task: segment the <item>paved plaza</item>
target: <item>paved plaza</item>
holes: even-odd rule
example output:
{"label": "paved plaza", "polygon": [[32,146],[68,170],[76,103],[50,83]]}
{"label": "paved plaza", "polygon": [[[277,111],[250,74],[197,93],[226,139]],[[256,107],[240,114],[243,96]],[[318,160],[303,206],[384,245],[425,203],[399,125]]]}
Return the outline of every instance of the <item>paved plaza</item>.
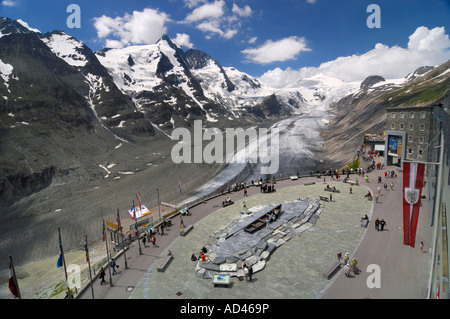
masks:
{"label": "paved plaza", "polygon": [[[380,185],[376,180],[379,174],[389,184],[392,180],[384,178],[384,171],[375,170],[369,174],[370,183],[365,182],[359,175],[352,175],[351,179],[359,178],[360,186],[354,186],[326,177],[327,181],[313,177],[303,178],[295,181],[287,180],[277,182],[275,193],[261,193],[258,187],[248,187],[248,197],[243,197],[243,191],[230,193],[230,197],[235,201],[233,205],[223,208],[221,204],[228,194],[210,200],[191,208],[192,216],[183,216],[184,225],[195,225],[186,236],[179,236],[180,216],[173,217],[171,226],[163,236],[157,236],[157,247],[147,245],[140,256],[136,244],[127,251],[128,269],[123,269],[123,256],[116,261],[122,266],[121,271],[113,277],[113,285],[106,284],[100,285],[98,280],[94,281],[95,299],[263,299],[366,298],[426,298],[429,258],[428,248],[431,241],[431,228],[428,224],[429,212],[427,199],[423,202],[416,240],[425,244],[425,252],[403,245],[402,217],[401,172],[397,171],[398,177],[393,181],[395,186],[382,191],[378,202],[368,200],[364,196],[370,190],[374,194]],[[192,254],[198,255],[201,248],[211,242],[213,234],[239,216],[245,200],[247,208],[258,207],[300,200],[317,199],[321,196],[329,197],[330,193],[324,190],[326,185],[335,186],[341,193],[332,193],[332,202],[324,202],[319,218],[313,226],[276,249],[270,256],[262,270],[254,274],[251,283],[232,276],[230,287],[214,287],[212,280],[198,277],[195,272],[197,262],[190,259]],[[348,253],[358,259],[361,273],[347,278],[341,269],[330,279],[323,278],[322,273],[335,261],[337,252]],[[367,281],[371,273],[366,267],[373,264],[381,266],[381,288],[368,288]],[[174,257],[164,272],[158,272],[157,268],[169,250]],[[377,232],[372,224],[375,218],[384,218],[387,223],[385,231]],[[369,215],[370,221],[368,228],[361,227],[360,220],[364,214]],[[86,289],[79,298],[87,299],[92,298],[90,289]],[[311,182],[316,184],[304,185]],[[350,186],[353,191],[350,195]]]}

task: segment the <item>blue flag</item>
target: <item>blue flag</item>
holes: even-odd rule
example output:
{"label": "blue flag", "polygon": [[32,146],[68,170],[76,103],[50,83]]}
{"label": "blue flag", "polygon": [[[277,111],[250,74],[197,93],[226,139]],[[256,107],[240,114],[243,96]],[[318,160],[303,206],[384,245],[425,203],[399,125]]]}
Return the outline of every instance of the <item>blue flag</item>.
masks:
{"label": "blue flag", "polygon": [[63,266],[63,262],[62,253],[60,253],[57,263],[57,268],[61,268]]}
{"label": "blue flag", "polygon": [[63,251],[61,237],[59,233],[59,243],[60,253],[57,263],[57,268],[61,268],[63,265]]}

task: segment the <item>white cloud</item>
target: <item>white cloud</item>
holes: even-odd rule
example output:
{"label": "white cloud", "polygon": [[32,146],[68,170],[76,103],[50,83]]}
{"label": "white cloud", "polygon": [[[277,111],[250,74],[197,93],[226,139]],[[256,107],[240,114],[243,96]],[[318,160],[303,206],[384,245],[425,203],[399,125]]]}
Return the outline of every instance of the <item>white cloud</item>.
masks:
{"label": "white cloud", "polygon": [[184,34],[177,33],[175,39],[172,39],[172,41],[176,44],[181,47],[186,47],[190,49],[194,47],[194,46],[191,42],[190,36],[186,34],[182,33]]}
{"label": "white cloud", "polygon": [[10,0],[4,0],[0,3],[4,6],[10,7],[14,7],[17,3],[16,1]]}
{"label": "white cloud", "polygon": [[437,27],[431,30],[427,28],[422,26],[422,27],[417,28],[415,32],[409,37],[408,49],[422,51],[438,51],[448,49],[450,46],[450,41],[449,36],[445,34],[445,27]]}
{"label": "white cloud", "polygon": [[257,38],[258,37],[254,37],[250,38],[251,39],[247,42],[250,44],[252,44],[256,42]]}
{"label": "white cloud", "polygon": [[214,36],[218,36],[227,39],[233,38],[239,31],[242,19],[251,16],[253,10],[247,5],[241,8],[234,3],[231,8],[228,8],[225,1],[221,0],[216,0],[210,3],[203,0],[185,0],[185,4],[190,8],[196,8],[186,16],[183,22],[192,25],[199,30],[205,33],[205,37],[209,39]]}
{"label": "white cloud", "polygon": [[308,3],[314,4],[316,1],[317,0],[307,0]]}
{"label": "white cloud", "polygon": [[186,22],[196,22],[201,21],[207,19],[217,19],[223,16],[224,12],[223,8],[225,4],[224,0],[220,0],[213,3],[211,3],[205,4],[197,8],[185,18]]}
{"label": "white cloud", "polygon": [[233,30],[234,29],[230,29],[226,31],[223,35],[224,38],[226,39],[230,39],[234,37],[238,32],[239,31],[235,29]]}
{"label": "white cloud", "polygon": [[97,31],[98,38],[107,38],[106,42],[117,47],[121,44],[123,46],[133,44],[149,44],[154,43],[167,33],[166,23],[170,20],[169,16],[156,10],[147,8],[140,12],[135,10],[131,15],[127,13],[122,17],[111,18],[104,15],[95,19],[94,26]]}
{"label": "white cloud", "polygon": [[220,22],[219,22],[215,20],[210,20],[212,21],[206,21],[201,23],[196,26],[196,28],[204,32],[216,33],[222,36],[224,33],[220,28]]}
{"label": "white cloud", "polygon": [[207,0],[184,0],[185,4],[185,6],[186,6],[191,9],[197,7],[202,4],[205,3],[207,3]]}
{"label": "white cloud", "polygon": [[247,5],[243,8],[238,7],[236,4],[233,4],[232,11],[234,13],[241,17],[247,17],[251,15],[252,13],[252,12],[251,8]]}
{"label": "white cloud", "polygon": [[390,47],[381,43],[377,43],[373,49],[363,54],[343,57],[339,57],[334,60],[323,63],[318,67],[304,67],[298,70],[294,70],[290,68],[283,70],[278,68],[267,72],[260,77],[261,81],[269,83],[276,87],[283,87],[291,83],[296,83],[302,79],[316,75],[321,74],[337,78],[347,82],[358,81],[363,81],[367,76],[374,75],[380,75],[388,79],[403,78],[409,73],[422,66],[429,65],[434,66],[445,62],[450,59],[450,40],[443,27],[439,28],[429,29],[425,27],[419,27],[409,38],[408,48],[404,48],[397,46]]}
{"label": "white cloud", "polygon": [[307,48],[305,41],[303,37],[292,36],[275,42],[268,40],[264,44],[257,48],[249,48],[240,52],[244,53],[248,61],[260,64],[268,64],[274,62],[283,62],[289,60],[293,60],[303,51],[311,51],[311,49]]}

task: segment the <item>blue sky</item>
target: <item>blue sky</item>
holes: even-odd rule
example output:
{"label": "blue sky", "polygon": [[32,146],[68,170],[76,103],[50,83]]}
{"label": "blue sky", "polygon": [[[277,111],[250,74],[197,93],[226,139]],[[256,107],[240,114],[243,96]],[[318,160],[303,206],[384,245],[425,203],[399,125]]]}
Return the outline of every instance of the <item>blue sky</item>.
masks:
{"label": "blue sky", "polygon": [[[165,33],[186,49],[193,47],[209,54],[224,66],[232,66],[251,75],[268,77],[278,70],[278,77],[288,71],[299,71],[324,70],[326,64],[356,55],[361,57],[371,53],[377,57],[379,52],[386,59],[385,49],[403,49],[401,53],[404,60],[411,56],[409,49],[420,49],[423,55],[428,48],[432,52],[424,62],[441,63],[450,58],[450,43],[448,39],[450,32],[450,0],[237,0],[146,0],[113,1],[101,0],[53,0],[47,1],[25,0],[0,0],[0,15],[15,19],[21,19],[44,33],[54,30],[62,30],[87,44],[94,52],[107,46],[119,46],[150,43]],[[376,4],[380,7],[381,28],[368,28],[366,21],[370,14],[366,11],[370,4]],[[70,3],[80,6],[81,28],[68,28],[67,19],[71,13],[66,12]],[[410,38],[413,34],[419,44],[413,47]],[[352,80],[356,75],[349,76],[343,80]],[[416,58],[418,64],[422,58]],[[429,46],[425,51],[424,44]]]}

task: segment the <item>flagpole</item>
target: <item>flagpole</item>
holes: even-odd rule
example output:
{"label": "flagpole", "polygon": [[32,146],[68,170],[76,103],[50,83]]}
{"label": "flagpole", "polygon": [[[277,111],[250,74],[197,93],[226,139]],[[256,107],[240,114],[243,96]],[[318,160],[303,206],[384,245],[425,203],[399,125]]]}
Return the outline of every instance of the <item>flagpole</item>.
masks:
{"label": "flagpole", "polygon": [[119,222],[118,226],[120,229],[122,239],[123,249],[125,264],[125,269],[128,269],[128,267],[126,255],[126,250],[123,233],[122,227],[123,228],[120,222],[119,208],[118,210],[117,208],[117,212],[118,224]]}
{"label": "flagpole", "polygon": [[158,205],[159,213],[159,221],[161,221],[161,217],[160,206],[159,193],[159,189],[157,188]]}
{"label": "flagpole", "polygon": [[427,299],[431,298],[433,280],[435,276],[435,272],[434,269],[436,261],[437,238],[438,228],[438,223],[439,217],[441,210],[441,200],[442,184],[444,175],[443,174],[444,152],[444,135],[441,131],[440,148],[439,161],[438,176],[436,192],[436,196],[434,206],[434,221],[432,225],[434,227],[433,238],[433,246],[431,260],[428,288]]}
{"label": "flagpole", "polygon": [[109,268],[108,266],[110,282],[110,286],[112,286],[112,282],[111,267],[110,263],[109,250],[107,242],[108,240],[106,235],[105,224],[105,220],[103,220],[103,235],[106,247],[107,261],[107,262],[110,266]]}
{"label": "flagpole", "polygon": [[[133,201],[133,207],[134,215],[135,225],[136,235],[138,243],[139,250],[139,254],[142,255],[142,253],[139,237],[139,231],[137,225],[137,221],[135,208],[134,199]],[[142,215],[142,213],[141,206],[140,204],[140,210]]]}
{"label": "flagpole", "polygon": [[58,227],[59,240],[60,246],[60,252],[62,256],[63,262],[64,271],[65,275],[67,288],[68,294],[68,298],[71,299],[72,297],[71,291],[70,290],[68,278],[66,264],[65,260],[64,251],[61,238],[60,228]]}
{"label": "flagpole", "polygon": [[18,299],[22,299],[21,296],[19,287],[16,275],[15,270],[12,259],[12,256],[9,256],[11,268],[13,275],[14,284],[16,289]]}
{"label": "flagpole", "polygon": [[96,299],[94,297],[94,291],[92,279],[92,275],[90,263],[89,249],[88,248],[87,235],[85,235],[85,244],[86,256],[87,258],[89,271],[90,283],[92,295],[92,299]]}

